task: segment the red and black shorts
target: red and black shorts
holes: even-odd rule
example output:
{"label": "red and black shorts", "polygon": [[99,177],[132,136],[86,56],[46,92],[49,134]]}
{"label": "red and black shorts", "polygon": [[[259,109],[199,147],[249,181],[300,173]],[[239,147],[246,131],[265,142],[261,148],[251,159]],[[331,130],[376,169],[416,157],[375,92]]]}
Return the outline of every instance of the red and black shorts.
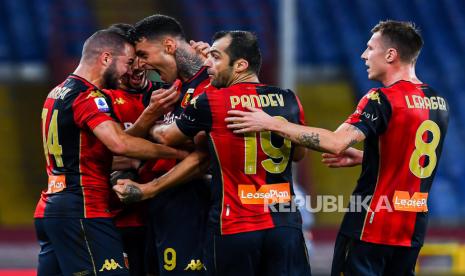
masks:
{"label": "red and black shorts", "polygon": [[279,276],[285,276],[289,275],[298,276],[307,276],[311,275],[311,269],[302,230],[294,227],[278,227],[269,229],[228,235],[209,235],[206,249],[207,269],[210,275],[233,276],[251,276],[256,275]]}
{"label": "red and black shorts", "polygon": [[49,217],[45,218],[35,218],[35,225],[37,237],[40,245],[40,251],[38,261],[38,276],[59,275],[129,275],[127,267],[125,263],[121,238],[111,218],[93,218],[89,219],[71,218],[56,218]]}
{"label": "red and black shorts", "polygon": [[401,275],[405,276],[414,275],[415,265],[421,247],[409,247],[385,245],[366,242],[346,236],[346,235],[339,233],[336,240],[333,259],[331,275],[338,276],[342,274],[346,276],[385,275]]}

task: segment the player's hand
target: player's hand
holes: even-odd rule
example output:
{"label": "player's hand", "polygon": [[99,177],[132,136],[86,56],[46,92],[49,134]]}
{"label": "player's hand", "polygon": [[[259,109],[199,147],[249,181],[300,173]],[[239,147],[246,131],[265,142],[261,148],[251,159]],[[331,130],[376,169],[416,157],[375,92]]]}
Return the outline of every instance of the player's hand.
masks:
{"label": "player's hand", "polygon": [[169,89],[159,89],[153,92],[151,96],[149,106],[146,108],[150,111],[160,116],[172,110],[179,98],[178,88],[180,85],[180,80],[176,80],[173,84]]}
{"label": "player's hand", "polygon": [[178,155],[176,159],[178,160],[182,160],[186,158],[190,153],[189,151],[182,149],[177,149],[177,155]]}
{"label": "player's hand", "polygon": [[274,118],[269,115],[261,110],[256,108],[250,107],[246,107],[247,111],[231,110],[227,112],[229,116],[225,120],[228,124],[228,128],[233,130],[234,134],[235,133],[260,132],[261,131],[269,130],[269,126],[274,123]]}
{"label": "player's hand", "polygon": [[322,156],[323,157],[322,162],[326,165],[331,168],[350,167],[356,166],[361,164],[363,159],[363,151],[358,150],[353,148],[349,148],[342,153],[338,155],[327,153],[323,153]]}
{"label": "player's hand", "polygon": [[117,185],[117,181],[120,179],[127,179],[134,180],[137,176],[137,172],[134,170],[119,170],[112,172],[110,176],[110,182],[112,186],[113,186]]}
{"label": "player's hand", "polygon": [[201,56],[203,60],[206,60],[209,52],[210,46],[208,43],[201,41],[197,41],[190,40],[190,44],[193,49]]}
{"label": "player's hand", "polygon": [[141,201],[147,198],[144,194],[144,185],[139,184],[129,179],[118,179],[117,184],[113,186],[113,189],[116,193],[120,200],[124,203],[128,204]]}
{"label": "player's hand", "polygon": [[196,147],[195,146],[194,142],[191,140],[189,140],[179,145],[176,145],[176,149],[181,150],[185,152],[186,152],[190,153],[194,151]]}

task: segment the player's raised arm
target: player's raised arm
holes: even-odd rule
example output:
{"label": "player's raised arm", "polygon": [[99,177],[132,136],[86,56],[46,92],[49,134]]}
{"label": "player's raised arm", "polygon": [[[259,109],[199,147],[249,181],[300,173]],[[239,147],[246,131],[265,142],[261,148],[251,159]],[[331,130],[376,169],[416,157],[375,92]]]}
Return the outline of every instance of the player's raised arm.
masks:
{"label": "player's raised arm", "polygon": [[150,103],[137,120],[131,127],[125,130],[127,134],[138,137],[145,137],[158,118],[172,109],[174,105],[178,100],[179,94],[177,90],[181,82],[177,81],[168,89],[160,89],[155,91],[151,96]]}
{"label": "player's raised arm", "polygon": [[344,122],[335,132],[325,129],[298,125],[274,118],[259,109],[249,107],[249,112],[234,110],[228,111],[229,117],[225,120],[229,123],[227,127],[231,129],[236,133],[240,133],[266,131],[272,131],[285,138],[289,139],[295,143],[314,150],[336,154],[340,154],[349,147],[365,139],[365,134],[356,127]]}
{"label": "player's raised arm", "polygon": [[100,141],[107,146],[109,150],[118,155],[123,155],[129,157],[143,159],[154,159],[158,158],[179,159],[183,159],[187,154],[186,152],[166,146],[153,143],[141,138],[136,137],[126,134],[116,122],[110,121],[106,121],[101,123],[92,130]]}
{"label": "player's raised arm", "polygon": [[196,137],[196,150],[188,155],[188,156],[173,168],[162,176],[142,185],[129,179],[118,180],[117,184],[113,188],[122,202],[130,203],[151,198],[163,191],[186,182],[190,180],[204,175],[209,166],[209,158],[208,149],[206,143],[206,137],[204,133],[199,133]]}
{"label": "player's raised arm", "polygon": [[158,143],[171,146],[178,145],[179,145],[189,140],[190,138],[182,133],[179,129],[175,123],[172,123],[168,125],[157,125],[153,127],[150,131],[151,138],[158,142]]}

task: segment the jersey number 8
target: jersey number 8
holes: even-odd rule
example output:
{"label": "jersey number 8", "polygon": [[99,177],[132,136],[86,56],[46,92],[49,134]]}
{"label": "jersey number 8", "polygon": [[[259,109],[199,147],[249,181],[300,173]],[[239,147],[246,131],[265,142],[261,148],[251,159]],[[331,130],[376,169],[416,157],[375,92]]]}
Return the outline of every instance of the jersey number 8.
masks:
{"label": "jersey number 8", "polygon": [[[441,132],[439,126],[435,122],[430,120],[426,120],[421,124],[417,130],[415,138],[415,149],[412,154],[410,160],[409,166],[410,170],[416,177],[421,178],[426,178],[430,177],[434,170],[437,164],[437,160],[436,149],[439,144],[440,140]],[[424,134],[427,130],[432,134],[432,138],[430,142],[425,142],[423,138]],[[421,156],[428,156],[429,161],[426,166],[423,167],[421,163]]]}

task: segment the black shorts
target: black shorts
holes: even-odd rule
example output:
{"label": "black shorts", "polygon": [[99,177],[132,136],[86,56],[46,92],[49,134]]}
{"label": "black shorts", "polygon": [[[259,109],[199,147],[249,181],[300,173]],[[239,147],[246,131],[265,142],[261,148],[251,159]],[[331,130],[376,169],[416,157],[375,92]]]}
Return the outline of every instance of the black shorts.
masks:
{"label": "black shorts", "polygon": [[38,260],[38,276],[61,275],[129,275],[124,260],[122,243],[120,235],[115,226],[111,218],[94,218],[90,219],[68,218],[36,218],[35,223],[36,233],[41,248]]}
{"label": "black shorts", "polygon": [[210,206],[208,194],[203,189],[189,183],[178,188],[159,195],[149,202],[150,210],[149,222],[152,233],[151,234],[155,241],[156,255],[158,257],[159,275],[206,275],[206,270],[204,266],[203,251],[209,207]]}
{"label": "black shorts", "polygon": [[227,235],[210,235],[209,240],[206,247],[207,269],[210,275],[233,276],[253,276],[258,275],[275,276],[306,276],[311,275],[311,271],[306,247],[302,231],[298,228],[286,227],[279,227],[270,229]]}
{"label": "black shorts", "polygon": [[420,247],[410,247],[394,246],[370,243],[351,238],[339,233],[336,240],[333,259],[331,276],[340,276],[342,272],[346,276],[379,276],[383,275],[388,276],[392,275],[401,276],[405,276],[414,275],[415,266],[420,249]]}
{"label": "black shorts", "polygon": [[153,229],[151,222],[146,225],[146,235],[145,242],[146,240],[145,247],[145,257],[144,255],[145,269],[147,275],[159,275],[159,267],[157,251],[154,233],[152,227]]}
{"label": "black shorts", "polygon": [[123,250],[127,257],[129,270],[131,276],[137,276],[146,274],[145,256],[146,250],[146,230],[145,226],[140,226],[138,227],[118,227],[119,232],[120,231],[123,243]]}

